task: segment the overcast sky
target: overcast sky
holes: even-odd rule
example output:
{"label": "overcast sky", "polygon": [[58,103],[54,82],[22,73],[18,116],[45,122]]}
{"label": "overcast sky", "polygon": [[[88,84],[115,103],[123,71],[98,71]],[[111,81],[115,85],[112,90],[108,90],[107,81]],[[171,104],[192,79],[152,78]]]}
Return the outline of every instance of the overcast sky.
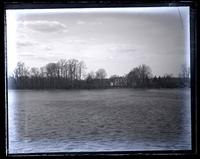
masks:
{"label": "overcast sky", "polygon": [[83,60],[87,67],[87,72],[94,71],[100,68],[104,68],[109,76],[114,74],[121,75],[127,74],[133,68],[141,64],[145,64],[150,66],[154,75],[163,75],[166,73],[171,73],[175,76],[179,74],[182,63],[189,65],[190,58],[189,45],[189,7],[163,7],[161,8],[130,8],[88,9],[69,9],[11,10],[7,10],[7,44],[8,66],[8,73],[12,72],[18,61],[23,61],[28,67],[40,67],[50,62],[56,62],[60,59],[70,59],[74,58],[78,60]]}

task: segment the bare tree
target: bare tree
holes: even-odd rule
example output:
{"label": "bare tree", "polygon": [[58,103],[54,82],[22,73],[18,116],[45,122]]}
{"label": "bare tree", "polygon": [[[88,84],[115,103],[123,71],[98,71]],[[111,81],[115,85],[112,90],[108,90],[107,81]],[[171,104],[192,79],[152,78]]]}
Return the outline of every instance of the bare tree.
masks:
{"label": "bare tree", "polygon": [[66,77],[67,75],[66,76],[67,72],[67,64],[66,66],[67,62],[65,59],[62,59],[58,61],[57,66],[58,64],[59,73],[59,77]]}
{"label": "bare tree", "polygon": [[102,69],[98,69],[96,72],[96,78],[98,79],[102,79],[106,78],[107,74],[105,70],[106,69],[100,68]]}
{"label": "bare tree", "polygon": [[16,67],[14,71],[14,76],[16,84],[16,88],[29,88],[29,86],[30,86],[28,82],[30,81],[28,79],[30,74],[28,68],[28,66],[27,68],[23,62],[18,62]]}
{"label": "bare tree", "polygon": [[34,67],[33,66],[30,70],[30,75],[34,77],[38,77],[40,74],[40,72],[38,68]]}
{"label": "bare tree", "polygon": [[58,77],[59,75],[59,68],[57,63],[48,63],[46,66],[47,76],[52,77]]}
{"label": "bare tree", "polygon": [[96,72],[96,77],[95,78],[97,79],[96,86],[98,88],[104,88],[105,86],[105,79],[107,75],[106,71],[104,70],[106,69],[101,68],[102,69],[98,69]]}
{"label": "bare tree", "polygon": [[71,81],[72,82],[75,78],[76,80],[76,72],[77,68],[78,60],[74,59],[70,59],[69,61],[68,59],[68,68],[69,66],[68,73],[69,77]]}
{"label": "bare tree", "polygon": [[90,71],[88,74],[88,76],[90,76],[93,80],[95,78],[95,74],[94,71]]}
{"label": "bare tree", "polygon": [[148,86],[148,82],[149,80],[152,76],[152,72],[149,66],[142,64],[144,65],[140,65],[137,67],[132,69],[134,70],[130,71],[128,75],[127,74],[128,85],[131,87],[146,87]]}
{"label": "bare tree", "polygon": [[45,66],[41,67],[40,67],[39,71],[40,69],[40,77],[44,77],[43,78],[47,76],[47,74],[46,67]]}
{"label": "bare tree", "polygon": [[14,75],[16,78],[28,76],[29,75],[29,71],[27,67],[26,68],[25,63],[21,62],[18,62],[16,67],[14,71]]}
{"label": "bare tree", "polygon": [[190,68],[188,67],[184,64],[182,65],[181,66],[181,73],[180,71],[179,76],[182,80],[183,84],[182,83],[183,87],[190,87]]}
{"label": "bare tree", "polygon": [[184,79],[189,78],[190,78],[190,68],[188,67],[184,64],[182,64],[181,67],[181,73],[180,71],[179,76],[182,78],[186,78]]}
{"label": "bare tree", "polygon": [[78,64],[78,79],[81,80],[85,74],[86,65],[85,65],[84,61],[80,61]]}

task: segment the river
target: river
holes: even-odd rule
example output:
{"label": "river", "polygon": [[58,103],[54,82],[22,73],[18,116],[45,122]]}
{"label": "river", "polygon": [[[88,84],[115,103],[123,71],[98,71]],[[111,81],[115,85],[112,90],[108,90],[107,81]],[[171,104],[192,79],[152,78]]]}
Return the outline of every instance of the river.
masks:
{"label": "river", "polygon": [[191,114],[190,93],[190,89],[149,89],[145,90],[141,89],[105,89],[103,90],[8,90],[8,145],[10,154],[20,153],[59,152],[86,152],[93,151],[97,152],[102,151],[134,151],[143,150],[147,151],[152,150],[191,150]]}

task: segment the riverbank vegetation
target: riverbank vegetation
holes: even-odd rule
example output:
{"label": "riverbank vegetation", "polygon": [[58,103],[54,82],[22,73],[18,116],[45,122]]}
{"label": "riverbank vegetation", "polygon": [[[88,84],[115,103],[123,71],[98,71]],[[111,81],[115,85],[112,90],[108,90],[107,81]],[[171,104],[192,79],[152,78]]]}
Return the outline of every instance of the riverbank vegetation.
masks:
{"label": "riverbank vegetation", "polygon": [[129,71],[128,73],[123,76],[113,75],[107,79],[107,74],[105,69],[101,68],[94,72],[86,73],[86,66],[84,61],[79,61],[75,59],[66,60],[62,59],[55,63],[47,63],[44,67],[38,68],[37,67],[29,68],[22,62],[18,62],[13,74],[8,77],[8,88],[11,89],[90,89],[113,88],[181,88],[190,87],[190,69],[183,65],[179,77],[175,77],[171,74],[166,74],[163,76],[154,76],[150,67],[144,64],[138,66]]}

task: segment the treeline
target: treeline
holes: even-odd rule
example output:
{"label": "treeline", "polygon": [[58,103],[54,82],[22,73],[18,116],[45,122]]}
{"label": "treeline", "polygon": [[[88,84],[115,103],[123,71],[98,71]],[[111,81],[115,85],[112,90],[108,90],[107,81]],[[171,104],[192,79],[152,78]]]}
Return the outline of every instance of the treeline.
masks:
{"label": "treeline", "polygon": [[109,85],[109,81],[104,78],[107,76],[105,69],[100,69],[96,71],[94,76],[94,78],[92,73],[86,74],[85,69],[86,71],[86,66],[84,62],[83,61],[79,61],[75,59],[70,59],[68,60],[62,59],[55,63],[49,63],[44,66],[40,68],[34,67],[29,69],[23,62],[18,62],[16,67],[13,73],[8,79],[8,88],[13,89],[69,89],[73,88],[77,89],[84,88],[105,88]]}
{"label": "treeline", "polygon": [[188,68],[184,65],[182,65],[182,69],[180,73],[179,72],[179,77],[173,77],[173,75],[171,74],[166,74],[163,76],[153,76],[151,69],[149,66],[143,64],[135,68],[128,73],[127,78],[127,86],[133,88],[181,88],[190,87],[190,69]]}
{"label": "treeline", "polygon": [[162,77],[153,76],[152,72],[149,66],[145,65],[144,64],[134,68],[125,76],[120,76],[114,75],[109,78],[106,78],[107,74],[104,68],[99,69],[95,72],[86,73],[86,66],[83,61],[79,61],[75,59],[66,60],[62,59],[55,63],[49,63],[43,67],[39,68],[34,67],[29,69],[23,62],[18,62],[16,67],[12,75],[8,77],[8,88],[11,89],[95,89],[116,87],[125,88],[179,88],[190,87],[189,68],[183,66],[179,77],[173,77],[173,75],[166,75]]}

